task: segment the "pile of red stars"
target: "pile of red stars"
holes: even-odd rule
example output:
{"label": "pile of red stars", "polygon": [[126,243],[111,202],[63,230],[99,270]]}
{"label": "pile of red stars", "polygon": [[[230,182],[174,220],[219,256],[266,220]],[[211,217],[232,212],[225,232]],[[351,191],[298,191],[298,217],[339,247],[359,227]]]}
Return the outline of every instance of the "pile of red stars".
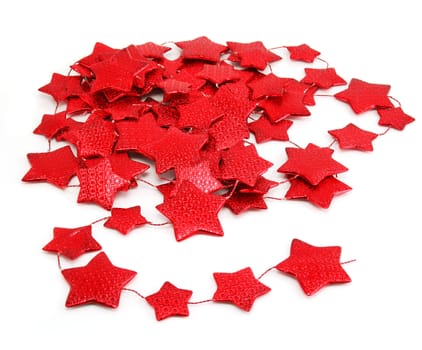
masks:
{"label": "pile of red stars", "polygon": [[[300,80],[264,73],[271,63],[283,59],[259,42],[217,44],[205,37],[174,43],[170,47],[147,43],[116,50],[98,42],[92,53],[71,65],[73,73],[66,76],[54,73],[50,82],[39,90],[54,97],[60,112],[46,114],[34,132],[67,145],[48,152],[27,154],[32,168],[23,176],[23,181],[45,181],[64,189],[75,175],[79,181],[78,202],[96,203],[112,213],[104,225],[125,234],[134,228],[150,222],[141,215],[139,206],[128,208],[113,208],[114,197],[121,191],[127,191],[137,186],[137,181],[150,166],[138,160],[144,157],[154,162],[156,172],[160,178],[168,178],[169,182],[157,187],[163,195],[163,203],[156,208],[171,221],[178,242],[198,233],[224,235],[217,215],[224,205],[237,215],[249,209],[266,209],[265,196],[270,189],[287,180],[290,184],[284,199],[305,199],[322,208],[328,208],[334,196],[351,189],[335,177],[348,169],[332,158],[333,149],[310,144],[305,147],[286,147],[287,161],[279,166],[278,172],[288,175],[284,181],[278,182],[267,179],[263,175],[273,164],[259,156],[254,144],[245,141],[253,132],[257,143],[273,140],[289,141],[288,130],[295,118],[310,116],[307,106],[315,104],[314,95],[318,90],[348,84],[331,68],[305,68],[304,77]],[[388,94],[391,86],[369,83],[353,78],[346,89],[334,95],[336,99],[348,103],[356,114],[375,109],[379,115],[379,125],[401,130],[414,119],[393,104]],[[73,259],[85,252],[100,249],[98,243],[86,240],[90,226],[74,229],[55,228],[55,239],[44,248]],[[373,139],[380,135],[349,124],[343,128],[329,131],[341,148],[371,151]],[[286,46],[291,59],[311,63],[318,58],[319,52],[304,44],[297,46]],[[89,263],[97,267],[110,264],[103,252]],[[117,306],[121,289],[133,276],[129,274],[124,276],[116,298],[105,305]],[[75,239],[75,233],[85,232],[78,244],[64,245],[63,240]],[[69,306],[96,299],[87,297],[69,302]],[[168,51],[179,52],[179,58],[172,60],[166,58]],[[71,273],[70,269],[62,272],[71,284]],[[186,303],[192,292],[184,291]],[[250,277],[251,271],[242,271]]]}

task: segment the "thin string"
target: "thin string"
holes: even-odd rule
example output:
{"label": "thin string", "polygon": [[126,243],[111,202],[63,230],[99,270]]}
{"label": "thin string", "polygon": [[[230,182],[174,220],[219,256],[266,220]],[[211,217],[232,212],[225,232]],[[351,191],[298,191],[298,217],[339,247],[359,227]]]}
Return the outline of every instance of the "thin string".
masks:
{"label": "thin string", "polygon": [[211,299],[207,299],[207,300],[198,301],[194,302],[189,302],[186,304],[191,304],[193,305],[205,303],[209,302],[213,302],[215,300]]}
{"label": "thin string", "polygon": [[57,253],[57,261],[58,267],[60,270],[60,271],[64,270],[62,268],[60,256],[60,253]]}
{"label": "thin string", "polygon": [[231,191],[227,197],[226,195],[226,200],[230,199],[234,193],[237,186],[238,186],[239,182],[239,180],[236,180],[236,181]]}
{"label": "thin string", "polygon": [[303,148],[294,142],[290,140],[288,140],[288,144],[289,143],[296,147],[297,148],[301,149]]}
{"label": "thin string", "polygon": [[169,221],[168,221],[161,223],[154,223],[149,221],[145,223],[151,226],[163,226],[171,224]]}
{"label": "thin string", "polygon": [[389,128],[385,128],[387,129],[381,133],[376,134],[379,136],[384,136],[391,128],[392,127],[387,127]]}
{"label": "thin string", "polygon": [[257,279],[259,280],[263,277],[268,273],[277,267],[273,266],[269,268],[260,275]]}
{"label": "thin string", "polygon": [[329,68],[329,63],[323,59],[322,59],[318,57],[316,59],[326,64],[326,68]]}
{"label": "thin string", "polygon": [[400,101],[399,101],[395,98],[391,96],[389,96],[387,97],[394,101],[399,105],[397,106],[401,108],[401,104]]}
{"label": "thin string", "polygon": [[112,217],[110,216],[106,216],[108,217],[104,217],[94,221],[89,225],[93,225],[97,223],[108,219]]}
{"label": "thin string", "polygon": [[348,264],[354,262],[356,262],[356,259],[351,259],[353,260],[344,261],[346,262],[342,262],[339,264]]}
{"label": "thin string", "polygon": [[129,288],[122,288],[122,290],[128,291],[133,293],[137,295],[139,297],[145,300],[146,298],[141,294],[137,291],[133,289]]}

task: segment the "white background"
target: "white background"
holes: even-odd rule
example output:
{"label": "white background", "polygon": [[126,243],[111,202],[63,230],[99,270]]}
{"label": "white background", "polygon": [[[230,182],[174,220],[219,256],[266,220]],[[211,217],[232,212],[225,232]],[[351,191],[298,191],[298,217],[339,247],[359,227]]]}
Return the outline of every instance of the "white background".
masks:
{"label": "white background", "polygon": [[[0,233],[1,299],[0,316],[2,322],[0,349],[92,349],[96,348],[143,349],[227,349],[231,348],[292,349],[358,349],[367,348],[420,349],[421,279],[420,239],[421,231],[421,122],[420,92],[421,86],[420,40],[421,26],[417,1],[207,1],[39,1],[3,1],[0,6],[0,86],[1,222]],[[95,42],[99,41],[116,48],[152,41],[158,43],[193,39],[204,34],[215,42],[261,40],[268,47],[306,43],[319,51],[344,79],[358,78],[374,83],[390,84],[392,96],[401,101],[404,111],[418,119],[402,132],[393,130],[374,142],[374,152],[336,151],[333,157],[351,169],[338,178],[353,187],[352,191],[335,199],[330,209],[322,210],[302,201],[268,201],[269,209],[235,216],[225,209],[219,216],[225,232],[225,237],[197,236],[180,243],[175,242],[171,227],[145,227],[123,236],[98,224],[94,226],[94,235],[115,265],[139,272],[129,286],[146,295],[156,292],[166,279],[179,287],[195,291],[192,300],[208,299],[215,290],[212,272],[231,272],[250,266],[257,275],[288,256],[291,239],[296,237],[315,245],[342,245],[342,260],[358,259],[355,263],[343,265],[354,282],[325,288],[312,297],[306,297],[295,280],[273,270],[261,280],[273,290],[256,301],[249,314],[231,305],[210,303],[190,306],[190,318],[169,318],[157,323],[152,308],[132,293],[122,292],[120,307],[116,310],[92,305],[69,309],[64,306],[69,287],[58,269],[54,255],[40,250],[51,238],[53,226],[78,227],[108,214],[100,208],[76,203],[77,187],[62,191],[48,184],[27,184],[19,181],[29,168],[26,156],[28,152],[45,152],[48,144],[43,137],[31,134],[43,115],[55,111],[52,99],[36,90],[49,81],[53,72],[66,74],[71,63],[90,53]],[[355,116],[346,104],[320,96],[308,120],[297,122],[291,130],[291,139],[304,147],[309,141],[325,147],[331,141],[325,130],[343,127],[350,121],[375,132],[381,132],[375,112]],[[143,214],[155,222],[166,221],[154,208],[161,198],[151,189],[142,185],[115,200],[118,207],[141,204]],[[279,167],[285,160],[285,144],[271,142],[258,149]],[[291,63],[287,58],[276,67],[281,76],[293,68],[298,79],[305,65]],[[74,262],[63,260],[64,267],[86,264],[91,255]],[[275,196],[283,196],[285,187],[270,192]],[[281,175],[271,171],[269,177],[281,179]],[[147,176],[154,181],[152,168]]]}

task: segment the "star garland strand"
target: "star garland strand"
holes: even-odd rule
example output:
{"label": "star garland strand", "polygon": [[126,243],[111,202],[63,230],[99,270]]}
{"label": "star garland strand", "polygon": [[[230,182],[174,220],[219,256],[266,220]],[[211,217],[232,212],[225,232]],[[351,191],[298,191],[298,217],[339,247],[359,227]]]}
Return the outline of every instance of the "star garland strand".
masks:
{"label": "star garland strand", "polygon": [[[303,199],[321,208],[328,208],[334,197],[352,189],[337,177],[349,169],[333,158],[335,142],[343,150],[373,151],[372,141],[391,129],[402,130],[415,119],[405,113],[396,99],[389,96],[390,85],[370,83],[354,78],[348,83],[312,48],[305,44],[267,49],[262,42],[218,44],[203,36],[191,40],[160,45],[150,42],[117,50],[97,42],[91,54],[75,62],[67,76],[54,73],[50,82],[38,90],[52,96],[57,104],[55,114],[45,114],[34,132],[64,146],[47,152],[27,154],[31,167],[22,180],[28,182],[44,181],[64,190],[75,176],[79,179],[77,203],[95,203],[112,214],[85,226],[74,228],[54,228],[53,239],[42,249],[57,254],[61,268],[60,257],[76,259],[82,254],[101,250],[101,246],[92,236],[92,224],[104,220],[104,226],[125,234],[144,225],[172,225],[176,241],[182,241],[196,234],[224,235],[218,214],[224,206],[237,215],[249,210],[266,209],[269,190],[282,184],[290,184],[283,200]],[[233,273],[213,273],[217,288],[212,299],[191,303],[192,291],[179,288],[166,281],[157,293],[145,297],[137,291],[124,287],[135,277],[136,272],[114,266],[104,252],[100,252],[85,266],[60,270],[71,287],[66,303],[67,307],[94,302],[112,307],[118,306],[122,290],[133,291],[154,308],[157,321],[172,316],[189,316],[188,305],[206,302],[229,302],[248,312],[256,299],[271,290],[259,280],[273,269],[292,275],[298,280],[305,294],[312,295],[327,284],[351,282],[340,264],[341,247],[316,247],[295,238],[291,244],[290,256],[256,278],[249,267]],[[345,89],[330,96],[349,105],[356,115],[375,109],[379,116],[378,124],[387,128],[381,133],[364,130],[351,122],[342,129],[327,130],[334,140],[329,147],[323,147],[310,143],[303,149],[289,139],[288,131],[297,118],[308,117],[318,91],[346,85]],[[153,162],[159,179],[168,179],[167,183],[155,186],[163,196],[163,202],[155,208],[170,220],[162,224],[153,223],[141,215],[141,207],[117,208],[112,204],[121,191],[128,191],[147,181],[142,178],[150,166],[138,160],[140,156]],[[260,156],[255,145],[247,140],[254,133],[257,144],[269,141],[289,142],[285,150],[288,159],[276,170],[286,177],[275,181],[263,176],[273,164]],[[286,58],[312,64],[318,60],[326,64],[326,68],[305,68],[302,79],[280,77],[271,72],[271,63]],[[285,49],[290,57],[283,57],[275,53]],[[167,58],[173,53],[179,54],[175,60]]]}

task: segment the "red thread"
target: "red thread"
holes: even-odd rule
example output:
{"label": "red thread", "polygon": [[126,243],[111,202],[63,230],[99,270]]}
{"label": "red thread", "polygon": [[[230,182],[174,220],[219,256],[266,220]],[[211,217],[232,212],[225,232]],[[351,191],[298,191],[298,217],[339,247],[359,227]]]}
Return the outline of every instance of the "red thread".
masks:
{"label": "red thread", "polygon": [[100,219],[94,221],[89,225],[93,225],[99,222],[106,220],[110,218],[110,216],[106,216],[108,217],[104,217]]}
{"label": "red thread", "polygon": [[128,291],[133,293],[137,295],[139,297],[143,299],[146,299],[146,297],[145,297],[137,291],[133,289],[129,288],[122,288],[122,290]]}
{"label": "red thread", "polygon": [[201,304],[215,301],[212,299],[208,299],[206,300],[199,301],[193,302],[188,302],[188,304],[196,305],[197,304]]}
{"label": "red thread", "polygon": [[257,279],[259,280],[263,277],[268,273],[277,267],[274,266],[269,268],[261,274]]}

